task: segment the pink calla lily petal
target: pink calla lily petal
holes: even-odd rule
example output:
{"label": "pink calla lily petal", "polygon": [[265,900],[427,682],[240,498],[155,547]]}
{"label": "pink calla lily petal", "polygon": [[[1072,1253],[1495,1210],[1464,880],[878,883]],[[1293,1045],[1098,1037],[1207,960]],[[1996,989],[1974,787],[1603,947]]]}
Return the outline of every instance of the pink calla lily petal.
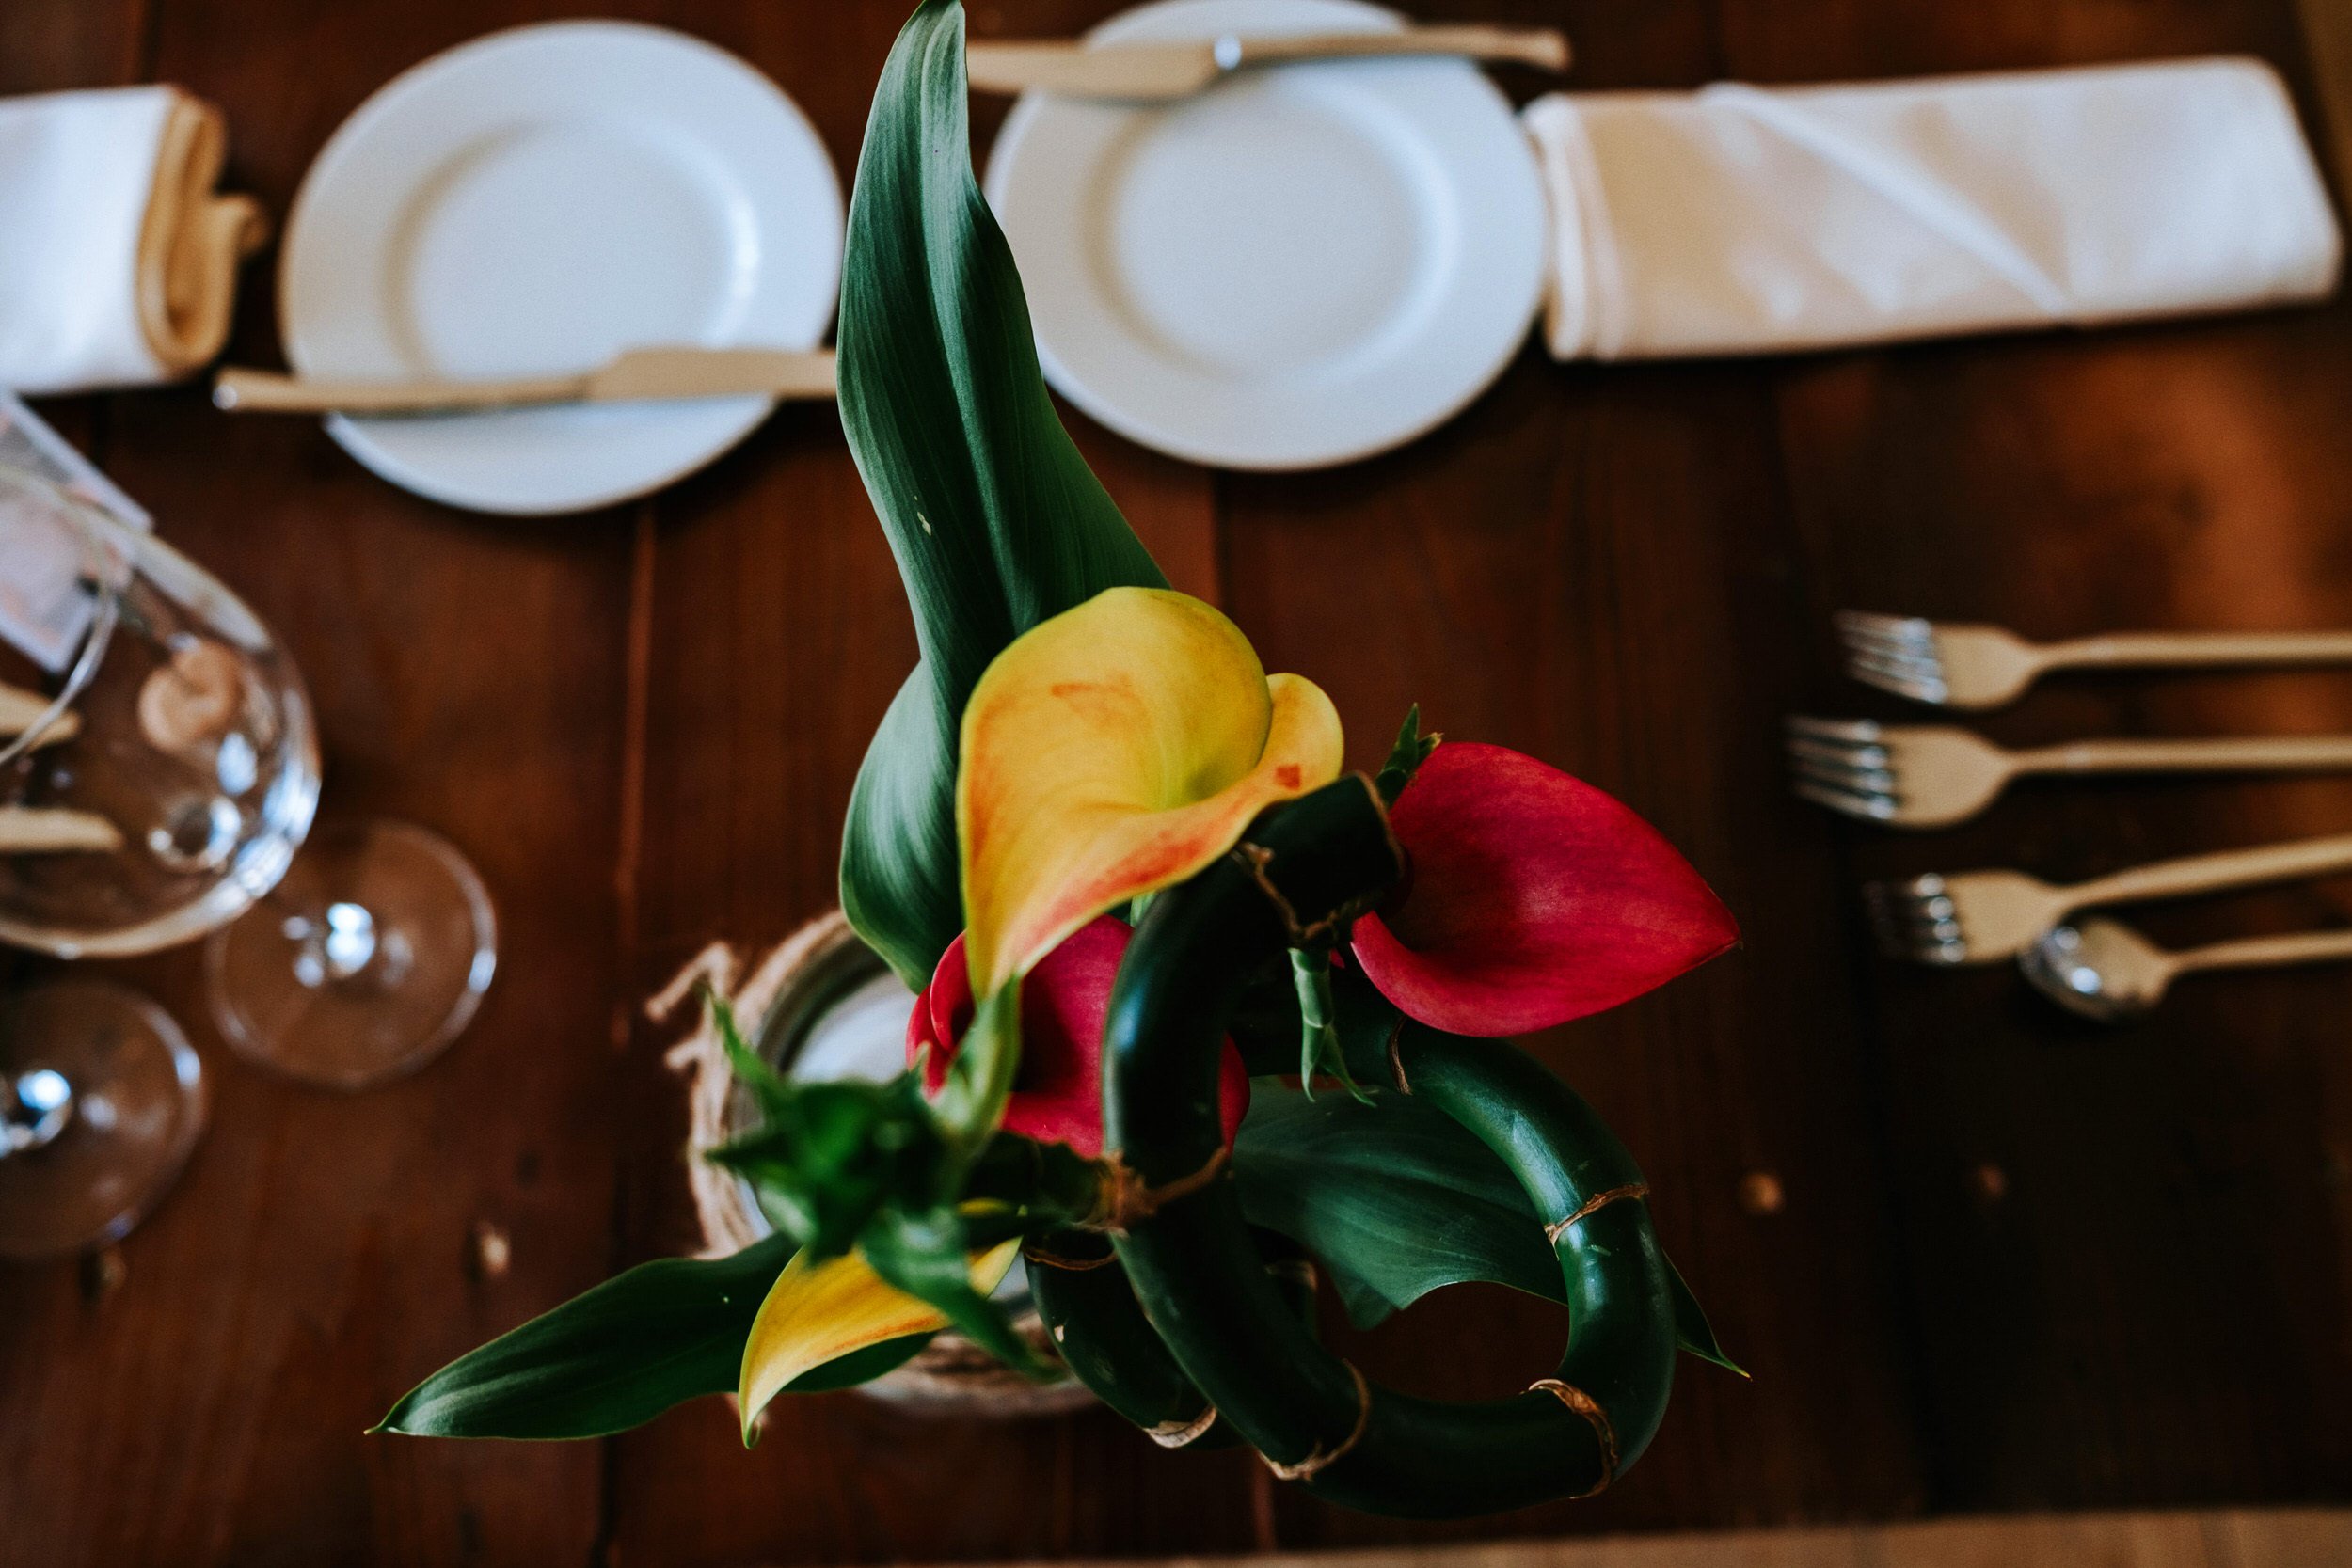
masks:
{"label": "pink calla lily petal", "polygon": [[[1104,1146],[1101,1057],[1112,987],[1132,929],[1115,917],[1102,916],[1082,927],[1041,959],[1023,983],[1020,999],[1023,1054],[1001,1125],[1003,1130],[1044,1143],[1062,1143],[1089,1159],[1101,1155]],[[926,1088],[936,1093],[976,1009],[961,936],[950,945],[910,1018],[907,1039],[910,1065],[924,1052]],[[1248,1102],[1248,1080],[1237,1051],[1227,1042],[1220,1079],[1221,1112],[1227,1142],[1232,1142]]]}
{"label": "pink calla lily petal", "polygon": [[1733,917],[1685,859],[1651,826],[1612,796],[1521,752],[1492,745],[1450,741],[1433,752],[1394,804],[1391,827],[1411,861],[1411,880],[1401,899],[1356,923],[1352,942],[1356,958],[1374,984],[1409,1017],[1449,1033],[1493,1037],[1530,1032],[1616,1006],[1723,953],[1739,940]]}

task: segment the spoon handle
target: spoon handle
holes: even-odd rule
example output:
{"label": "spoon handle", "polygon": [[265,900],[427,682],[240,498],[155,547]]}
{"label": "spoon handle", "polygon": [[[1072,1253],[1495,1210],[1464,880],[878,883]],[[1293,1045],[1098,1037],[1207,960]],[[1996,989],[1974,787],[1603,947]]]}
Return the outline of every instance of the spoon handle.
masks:
{"label": "spoon handle", "polygon": [[2175,971],[2280,966],[2352,959],[2352,928],[2234,940],[2174,954]]}
{"label": "spoon handle", "polygon": [[2082,741],[2015,753],[2014,762],[2020,772],[2235,772],[2352,770],[2352,736],[2313,736],[2177,739],[2121,739]]}
{"label": "spoon handle", "polygon": [[2164,861],[2129,868],[2064,890],[2072,910],[2168,897],[2320,875],[2352,869],[2352,834],[2339,834]]}

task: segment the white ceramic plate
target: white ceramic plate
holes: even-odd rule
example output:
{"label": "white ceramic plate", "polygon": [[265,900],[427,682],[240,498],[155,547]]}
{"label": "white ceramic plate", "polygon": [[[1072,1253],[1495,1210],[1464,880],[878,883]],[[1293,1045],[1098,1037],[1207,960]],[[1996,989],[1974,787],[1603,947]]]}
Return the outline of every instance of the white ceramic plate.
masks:
{"label": "white ceramic plate", "polygon": [[[820,141],[800,110],[771,81],[732,55],[683,35],[635,24],[569,21],[495,33],[422,62],[377,91],[337,131],[307,175],[289,219],[280,278],[281,337],[293,367],[312,375],[491,377],[582,371],[627,348],[658,344],[802,348],[819,343],[835,307],[843,237],[841,188]],[[407,420],[329,418],[326,427],[347,451],[384,479],[449,504],[500,514],[551,514],[585,510],[651,491],[709,462],[756,426],[773,404],[759,397],[675,404],[552,408]]]}
{"label": "white ceramic plate", "polygon": [[[1046,376],[1056,388],[1096,420],[1141,443],[1194,461],[1238,468],[1306,468],[1349,461],[1402,443],[1449,418],[1484,389],[1517,353],[1537,308],[1546,246],[1546,215],[1534,154],[1505,98],[1474,66],[1457,59],[1321,62],[1239,73],[1184,103],[1155,107],[1025,94],[1009,117],[991,159],[985,187],[1022,270]],[[1166,0],[1120,14],[1088,36],[1100,42],[1400,27],[1400,15],[1356,0]]]}

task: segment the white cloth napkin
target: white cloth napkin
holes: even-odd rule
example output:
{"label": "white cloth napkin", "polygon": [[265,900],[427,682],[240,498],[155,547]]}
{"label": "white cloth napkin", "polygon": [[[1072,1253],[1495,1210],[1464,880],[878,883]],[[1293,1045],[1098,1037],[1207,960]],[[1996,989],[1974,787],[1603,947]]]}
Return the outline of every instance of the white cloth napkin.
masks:
{"label": "white cloth napkin", "polygon": [[216,354],[226,337],[236,261],[260,240],[260,212],[249,199],[213,195],[226,146],[218,114],[173,87],[163,86],[56,93],[0,101],[0,387],[34,393],[159,382],[186,372]]}
{"label": "white cloth napkin", "polygon": [[2256,60],[2205,60],[1787,89],[1722,83],[1695,92],[1549,95],[1524,111],[1556,218],[1546,337],[1555,356],[1610,358],[1751,353],[2217,309],[2321,297],[2335,286],[2342,242],[2316,168],[2280,79]]}

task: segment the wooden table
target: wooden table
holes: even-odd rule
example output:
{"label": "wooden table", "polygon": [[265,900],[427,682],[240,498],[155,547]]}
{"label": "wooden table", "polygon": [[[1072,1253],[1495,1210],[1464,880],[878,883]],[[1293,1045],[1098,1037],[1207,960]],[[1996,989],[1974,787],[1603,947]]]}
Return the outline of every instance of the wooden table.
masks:
{"label": "wooden table", "polygon": [[[1788,799],[1776,747],[1784,713],[1894,711],[1837,675],[1826,616],[1840,605],[2001,620],[2043,636],[2119,626],[2352,626],[2352,308],[1746,363],[1563,368],[1533,349],[1450,427],[1391,456],[1318,475],[1215,475],[1080,428],[1086,450],[1180,584],[1221,599],[1268,661],[1325,684],[1370,763],[1408,700],[1448,732],[1520,746],[1619,792],[1680,843],[1744,920],[1746,950],[1661,993],[1542,1043],[1645,1161],[1663,1233],[1754,1384],[1692,1364],[1649,1458],[1605,1498],[1465,1526],[1414,1528],[1328,1511],[1237,1455],[1166,1456],[1104,1413],[1013,1426],[915,1419],[847,1395],[792,1403],[752,1454],[712,1401],[602,1445],[463,1446],[360,1435],[423,1371],[631,1261],[690,1246],[679,1095],[638,1004],[713,937],[767,943],[828,908],[851,771],[914,646],[897,579],[830,407],[788,408],[713,469],[645,503],[573,520],[515,523],[453,514],[373,481],[307,421],[222,418],[193,389],[53,403],[48,411],[291,641],[324,714],[330,815],[400,814],[446,832],[477,860],[501,904],[500,978],[468,1037],[417,1079],[348,1100],[288,1085],[230,1056],[206,1028],[192,953],[126,966],[196,1032],[216,1084],[213,1128],[182,1186],[120,1251],[121,1278],[68,1265],[0,1273],[0,1560],[15,1563],[822,1562],[1232,1551],[2048,1509],[2352,1499],[2352,972],[2198,982],[2147,1025],[2109,1034],[2057,1017],[2005,970],[1934,975],[1869,958],[1854,891],[1866,875],[2000,863],[2072,877],[2150,856],[2352,828],[2352,782],[2026,787],[1966,832],[1900,838],[1842,825]],[[1586,87],[1806,80],[2246,51],[2282,67],[2318,135],[2318,76],[2292,0],[1444,1],[1428,12],[1565,24]],[[280,213],[331,128],[395,71],[485,29],[575,8],[504,0],[13,0],[0,10],[0,91],[170,79],[225,105],[237,147],[232,178]],[[1996,736],[2352,730],[2352,673],[2058,682],[1986,725]],[[747,56],[809,110],[846,176],[901,4],[624,0]],[[1549,1364],[1563,1325],[1548,1307],[1478,1293],[1431,1304],[1353,1352],[1374,1372],[1427,1391],[1502,1392]],[[2323,924],[2352,912],[2343,882],[2150,914],[2168,939]],[[976,33],[1062,33],[1096,20],[1100,0],[986,0]],[[234,356],[274,362],[269,266],[249,274]],[[482,1227],[511,1238],[511,1268],[479,1266]]]}

